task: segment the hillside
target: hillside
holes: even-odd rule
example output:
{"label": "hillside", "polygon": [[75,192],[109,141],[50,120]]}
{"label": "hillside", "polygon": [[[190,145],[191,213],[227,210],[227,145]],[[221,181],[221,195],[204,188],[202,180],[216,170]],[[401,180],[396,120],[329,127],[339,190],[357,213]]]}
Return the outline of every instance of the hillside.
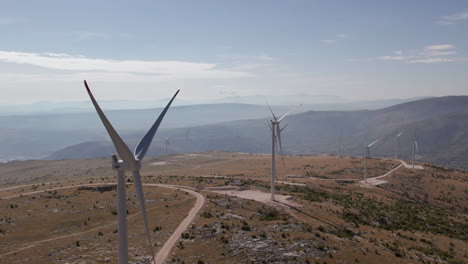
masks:
{"label": "hillside", "polygon": [[[381,141],[371,149],[371,155],[393,157],[395,152],[395,144],[394,137],[399,131],[403,131],[401,138],[400,157],[409,159],[411,154],[411,147],[414,130],[416,128],[420,152],[417,156],[417,160],[431,162],[437,164],[466,170],[468,166],[468,155],[466,151],[468,144],[468,96],[451,96],[425,99],[376,110],[346,111],[312,111],[288,116],[283,123],[289,125],[282,135],[283,141],[283,148],[286,154],[338,154],[338,139],[341,133],[342,139],[342,155],[362,156],[364,145],[376,139]],[[271,148],[270,134],[267,124],[268,119],[254,119],[228,122],[192,127],[187,145],[185,138],[187,128],[161,129],[157,135],[157,139],[170,138],[171,142],[171,153],[175,153],[211,150],[222,150],[239,151],[253,153],[269,153]],[[106,149],[94,147],[84,155],[82,148],[73,146],[55,153],[50,158],[59,159],[108,156],[109,142]],[[159,155],[164,154],[164,146],[162,142],[156,142],[155,147],[150,150],[150,155]],[[134,146],[144,132],[132,133],[127,134],[129,145]]]}

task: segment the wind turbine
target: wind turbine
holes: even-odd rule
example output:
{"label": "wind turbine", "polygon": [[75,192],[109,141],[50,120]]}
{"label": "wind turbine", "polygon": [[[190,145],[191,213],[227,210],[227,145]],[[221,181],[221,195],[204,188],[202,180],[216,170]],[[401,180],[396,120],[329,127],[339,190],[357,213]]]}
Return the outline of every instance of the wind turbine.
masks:
{"label": "wind turbine", "polygon": [[397,160],[398,156],[398,152],[400,144],[400,142],[399,138],[402,134],[404,132],[401,132],[395,136],[395,157]]}
{"label": "wind turbine", "polygon": [[190,129],[189,127],[186,134],[185,147],[187,154],[188,152],[188,138],[190,130]]}
{"label": "wind turbine", "polygon": [[419,152],[418,147],[416,133],[416,128],[414,131],[413,145],[412,152],[412,166],[413,170],[415,166],[414,164],[415,154]]}
{"label": "wind turbine", "polygon": [[168,153],[168,151],[170,144],[169,138],[166,137],[165,140],[165,148],[166,156]]}
{"label": "wind turbine", "polygon": [[270,120],[270,123],[268,123],[270,127],[272,135],[272,157],[271,180],[271,200],[274,201],[275,199],[275,183],[276,179],[275,156],[275,147],[278,143],[284,165],[284,158],[282,149],[281,136],[281,132],[285,129],[287,125],[286,125],[282,128],[280,128],[280,122],[290,113],[294,110],[301,105],[297,105],[299,106],[294,107],[278,119],[275,115],[270,107],[271,106],[268,106],[273,117],[273,120]]}
{"label": "wind turbine", "polygon": [[338,144],[339,142],[338,147],[339,155],[341,158],[341,143],[342,139],[341,132],[340,133],[339,140]]}
{"label": "wind turbine", "polygon": [[118,155],[112,155],[112,162],[113,170],[117,171],[118,184],[117,182],[118,202],[118,264],[128,264],[128,247],[127,224],[126,213],[127,215],[126,202],[126,198],[125,171],[132,171],[133,175],[135,192],[140,205],[140,209],[142,213],[146,234],[152,256],[154,256],[154,252],[152,247],[152,243],[149,231],[143,191],[140,172],[141,166],[141,162],[147,152],[157,130],[171,104],[179,92],[178,90],[161,113],[157,119],[139,143],[132,154],[128,147],[115,130],[99,106],[90,90],[86,81],[84,81],[87,91],[94,106],[114,145]]}
{"label": "wind turbine", "polygon": [[371,143],[365,146],[365,161],[364,176],[364,180],[366,184],[367,182],[368,173],[367,168],[367,163],[368,159],[370,156],[370,147],[379,141],[377,140],[376,140]]}

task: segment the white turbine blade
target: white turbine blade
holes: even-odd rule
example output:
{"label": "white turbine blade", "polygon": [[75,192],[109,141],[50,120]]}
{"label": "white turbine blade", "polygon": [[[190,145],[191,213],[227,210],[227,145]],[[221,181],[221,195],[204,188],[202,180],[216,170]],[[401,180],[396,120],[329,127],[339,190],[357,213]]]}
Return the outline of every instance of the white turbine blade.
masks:
{"label": "white turbine blade", "polygon": [[135,154],[135,158],[139,160],[142,160],[147,152],[156,132],[165,115],[173,101],[179,92],[181,90],[178,90],[175,94],[161,113],[155,122],[149,130],[141,140],[135,149],[134,154]]}
{"label": "white turbine blade", "polygon": [[280,133],[281,132],[289,125],[287,124],[282,128],[280,129]]}
{"label": "white turbine blade", "polygon": [[370,147],[379,141],[380,140],[376,140],[374,141],[368,145],[366,146],[369,147]]}
{"label": "white turbine blade", "polygon": [[299,105],[294,107],[284,114],[281,118],[277,120],[279,122],[283,119],[290,113],[300,106],[303,104],[301,104]]}
{"label": "white turbine blade", "polygon": [[419,153],[417,141],[415,139],[415,145],[416,153]]}
{"label": "white turbine blade", "polygon": [[133,172],[134,186],[136,195],[139,203],[140,204],[140,208],[142,215],[146,232],[147,238],[152,255],[153,257],[154,255],[153,249],[152,245],[152,242],[149,230],[147,216],[145,202],[140,172],[137,170]]}
{"label": "white turbine blade", "polygon": [[276,134],[279,145],[279,147],[283,163],[284,168],[285,166],[284,157],[282,148],[281,135],[281,131],[279,127],[279,124],[277,124],[276,127]]}
{"label": "white turbine blade", "polygon": [[273,130],[271,125],[270,122],[267,121],[267,123],[269,127],[271,132],[273,133]]}
{"label": "white turbine blade", "polygon": [[105,115],[96,101],[88,86],[86,81],[84,81],[85,86],[93,104],[99,116],[109,135],[121,159],[131,168],[135,168],[136,166],[135,158],[127,146],[115,130]]}
{"label": "white turbine blade", "polygon": [[276,122],[277,119],[271,108],[267,102],[267,105],[272,115]]}
{"label": "white turbine blade", "polygon": [[401,132],[397,135],[396,136],[397,138],[401,136],[403,132]]}

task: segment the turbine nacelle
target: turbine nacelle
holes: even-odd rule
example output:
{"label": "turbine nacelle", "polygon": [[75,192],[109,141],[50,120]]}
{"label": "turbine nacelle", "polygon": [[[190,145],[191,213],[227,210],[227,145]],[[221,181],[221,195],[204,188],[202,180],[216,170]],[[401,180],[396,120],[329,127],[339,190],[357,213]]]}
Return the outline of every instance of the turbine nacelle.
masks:
{"label": "turbine nacelle", "polygon": [[141,161],[139,160],[135,160],[135,161],[130,163],[130,165],[122,160],[118,158],[117,154],[113,154],[112,157],[112,169],[115,171],[131,171],[140,170],[141,168]]}

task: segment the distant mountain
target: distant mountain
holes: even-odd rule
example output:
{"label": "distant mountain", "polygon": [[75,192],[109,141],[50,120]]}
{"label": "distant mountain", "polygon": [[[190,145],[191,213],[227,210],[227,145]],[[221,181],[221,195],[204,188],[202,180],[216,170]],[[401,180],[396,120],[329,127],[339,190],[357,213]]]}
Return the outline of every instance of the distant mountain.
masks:
{"label": "distant mountain", "polygon": [[[303,104],[305,111],[310,110],[348,110],[377,109],[406,102],[418,100],[423,98],[391,99],[379,100],[357,101],[346,100],[340,97],[325,95],[318,95],[296,94],[298,95],[278,96],[265,96],[261,95],[251,96],[235,96],[227,97],[211,100],[185,100],[179,98],[173,102],[173,107],[182,106],[190,106],[206,104],[210,105],[217,104],[247,104],[264,106],[267,102],[271,105],[288,106]],[[94,112],[94,109],[90,101],[51,102],[43,101],[27,104],[17,104],[13,105],[7,104],[0,104],[0,116],[19,115],[54,115],[83,113]],[[165,106],[170,98],[154,100],[99,100],[100,106],[107,111],[114,110],[141,110],[146,109],[161,108]]]}
{"label": "distant mountain", "polygon": [[[58,149],[88,141],[106,140],[108,136],[95,111],[87,113],[63,114],[31,115],[0,116],[0,156],[0,160],[21,159],[25,157],[41,157],[49,155]],[[161,128],[187,127],[203,125],[228,121],[252,118],[262,118],[270,115],[267,106],[238,104],[218,104],[214,105],[199,105],[172,107],[166,116]],[[125,137],[129,134],[135,133],[141,135],[144,129],[148,129],[154,120],[163,109],[142,109],[140,110],[121,110],[105,111],[109,119],[117,130]],[[274,111],[286,112],[289,107],[281,106],[273,106]]]}
{"label": "distant mountain", "polygon": [[255,104],[264,104],[267,102],[272,105],[292,105],[303,104],[305,103],[309,105],[318,104],[337,104],[346,103],[351,102],[343,98],[337,96],[325,95],[293,94],[295,95],[273,96],[256,95],[252,96],[233,96],[217,99],[210,101],[212,103],[232,103]]}
{"label": "distant mountain", "polygon": [[[411,151],[411,141],[416,127],[420,151],[418,160],[464,169],[468,169],[468,96],[451,96],[425,99],[376,110],[346,111],[311,111],[290,116],[282,123],[289,124],[283,134],[283,145],[285,153],[292,154],[316,154],[323,153],[338,154],[338,137],[342,134],[342,153],[346,155],[362,155],[364,151],[364,145],[376,139],[381,139],[371,150],[371,155],[384,156],[393,156],[395,145],[394,137],[399,131],[403,131],[401,138],[401,156],[409,159]],[[226,150],[257,153],[269,153],[271,148],[271,139],[269,129],[266,123],[270,118],[234,121],[191,127],[190,136],[187,146],[185,144],[185,135],[188,128],[171,128],[161,129],[158,133],[157,138],[170,137],[173,152],[216,150]],[[83,157],[80,150],[72,146],[65,151],[57,152],[49,157],[56,159]],[[134,146],[143,132],[126,133],[126,137]],[[108,151],[97,148],[87,157],[100,157],[109,155]],[[161,155],[161,146],[150,149],[149,155]]]}
{"label": "distant mountain", "polygon": [[[59,103],[39,102],[25,107],[23,115],[0,115],[0,145],[0,161],[33,158],[40,158],[48,155],[57,150],[76,144],[88,141],[97,141],[107,139],[107,135],[90,102],[72,102],[68,105]],[[271,116],[263,100],[261,105],[254,105],[233,103],[172,106],[160,128],[190,127],[239,120],[265,118]],[[141,134],[153,122],[155,117],[161,112],[162,108],[143,109],[111,110],[113,102],[121,106],[130,106],[136,101],[104,101],[99,103],[113,124],[123,136],[133,133]],[[294,112],[299,113],[314,110],[340,110],[373,109],[385,107],[400,102],[405,102],[412,99],[401,99],[377,101],[353,102],[338,104],[310,104],[312,99],[305,96],[300,100],[304,104]],[[276,113],[281,114],[286,112],[292,106],[271,104],[271,106]],[[78,113],[60,113],[62,112],[72,111],[78,109]],[[38,114],[25,114],[35,109]],[[46,112],[53,108],[55,112]],[[161,103],[166,104],[167,100]],[[60,109],[55,107],[65,107]]]}

